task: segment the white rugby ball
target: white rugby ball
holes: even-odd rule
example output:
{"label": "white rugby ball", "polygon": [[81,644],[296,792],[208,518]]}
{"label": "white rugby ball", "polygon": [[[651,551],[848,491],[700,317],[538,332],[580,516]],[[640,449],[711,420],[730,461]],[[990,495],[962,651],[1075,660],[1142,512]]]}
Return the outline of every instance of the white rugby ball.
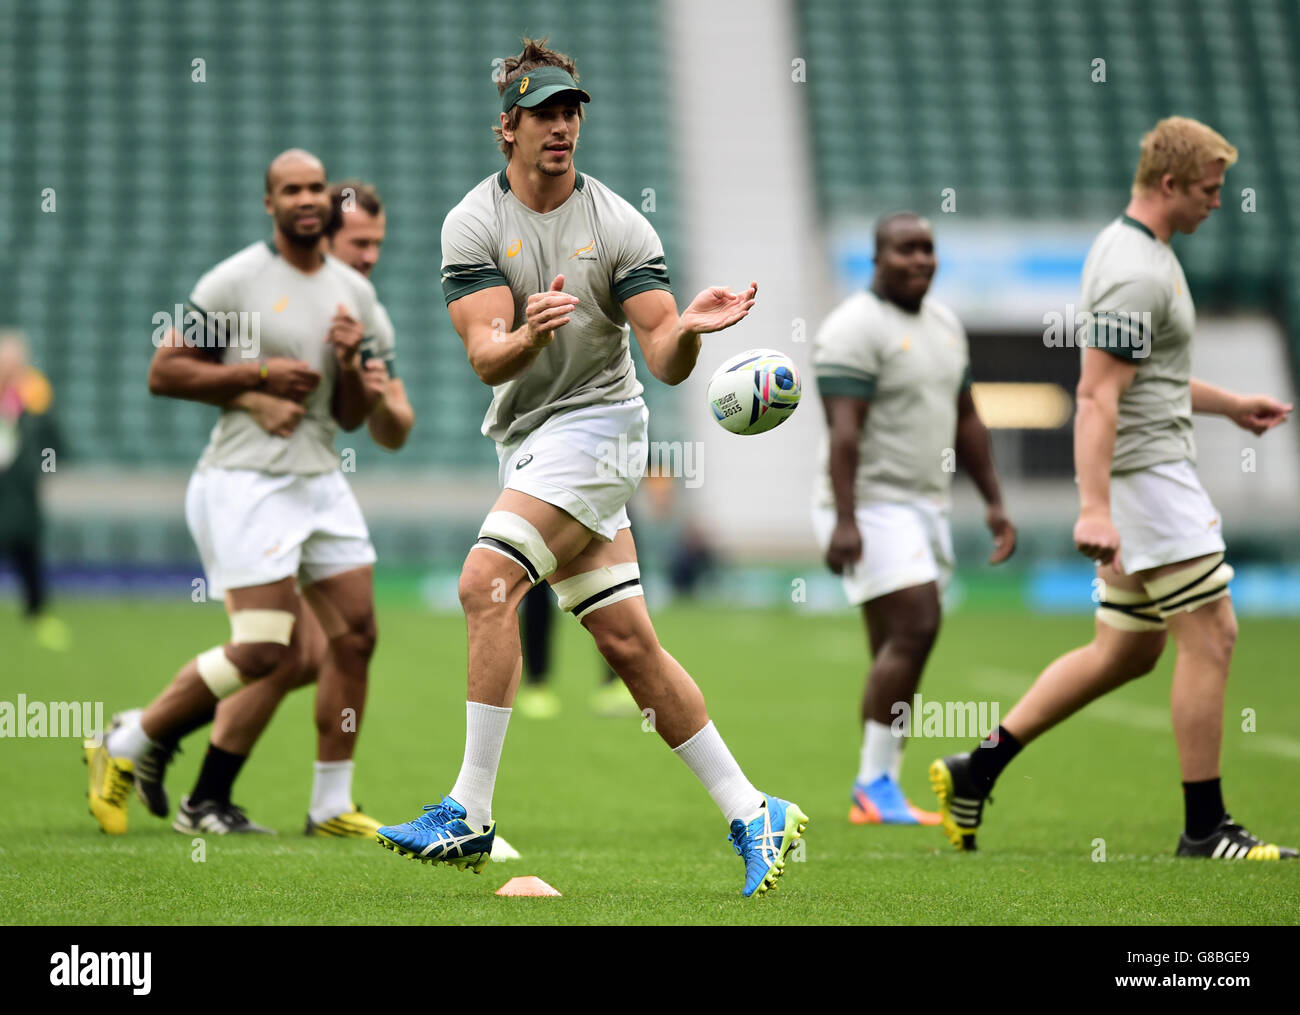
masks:
{"label": "white rugby ball", "polygon": [[719,367],[709,382],[708,396],[713,416],[724,429],[739,435],[753,435],[771,430],[793,414],[799,402],[801,391],[799,373],[793,361],[783,353],[770,349],[753,349],[730,358]]}

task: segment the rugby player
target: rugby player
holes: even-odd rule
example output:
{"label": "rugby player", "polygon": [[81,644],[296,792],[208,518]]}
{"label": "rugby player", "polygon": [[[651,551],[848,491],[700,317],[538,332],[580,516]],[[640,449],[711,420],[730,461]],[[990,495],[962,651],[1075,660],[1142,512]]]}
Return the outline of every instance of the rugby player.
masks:
{"label": "rugby player", "polygon": [[1145,135],[1126,211],[1098,234],[1083,265],[1082,306],[1090,315],[1078,387],[1074,450],[1081,505],[1073,536],[1076,549],[1097,562],[1098,603],[1093,641],[1051,662],[982,748],[934,761],[930,771],[946,835],[958,849],[973,850],[985,803],[999,775],[1024,746],[1099,696],[1152,671],[1171,636],[1176,652],[1170,707],[1182,781],[1185,820],[1176,856],[1263,860],[1295,858],[1297,850],[1264,842],[1231,819],[1224,803],[1219,775],[1225,692],[1237,627],[1228,587],[1234,570],[1226,563],[1220,516],[1198,480],[1191,413],[1221,415],[1258,436],[1286,420],[1292,408],[1267,395],[1237,395],[1190,376],[1195,313],[1187,281],[1169,242],[1175,232],[1191,234],[1219,207],[1226,172],[1238,153],[1218,132],[1195,120],[1169,116]]}
{"label": "rugby player", "polygon": [[951,577],[954,562],[949,524],[950,486],[956,463],[968,470],[987,505],[986,522],[995,539],[990,563],[1001,563],[1013,553],[1017,534],[1003,507],[988,436],[971,396],[967,337],[954,312],[928,294],[937,266],[932,228],[924,218],[907,211],[881,219],[876,228],[875,272],[870,288],[848,298],[831,313],[816,336],[812,358],[828,427],[813,510],[814,530],[830,570],[841,576],[848,602],[861,607],[872,658],[861,703],[863,734],[859,770],[851,791],[851,823],[938,824],[939,814],[920,810],[906,799],[900,785],[905,736],[894,731],[900,704],[910,708],[941,621],[941,593]]}
{"label": "rugby player", "polygon": [[701,291],[679,317],[660,241],[644,217],[600,182],[575,170],[573,161],[587,92],[578,86],[574,61],[527,38],[522,53],[504,62],[498,135],[508,165],[473,188],[447,216],[442,231],[442,284],[451,319],[478,377],[494,391],[482,431],[497,443],[502,489],[464,563],[458,588],[468,627],[467,733],[463,764],[450,793],[409,823],[379,829],[379,843],[416,859],[482,871],[497,830],[490,805],[522,662],[516,606],[533,585],[547,579],[563,608],[581,622],[642,709],[653,709],[655,729],[701,781],[730,824],[730,840],[745,864],[744,896],[761,895],[775,884],[808,819],[793,803],[762,793],[748,781],[708,716],[701,691],[658,641],[643,599],[635,548],[625,506],[641,477],[632,464],[646,458],[629,450],[629,468],[606,468],[601,446],[646,447],[647,413],[628,348],[628,323],[656,380],[677,385],[691,373],[701,348],[700,336],[738,324],[755,304],[756,283],[739,293],[717,286]]}
{"label": "rugby player", "polygon": [[[223,409],[187,491],[186,518],[201,553],[210,595],[224,595],[232,638],[187,662],[160,696],[139,715],[128,713],[101,743],[86,741],[91,810],[105,833],[122,834],[127,831],[127,799],[137,766],[206,720],[215,704],[259,680],[280,680],[304,665],[299,583],[328,640],[317,696],[318,762],[307,827],[343,821],[364,835],[379,824],[359,811],[351,799],[352,758],[365,702],[368,664],[376,639],[372,589],[373,550],[361,512],[341,471],[334,441],[338,429],[359,428],[381,397],[381,390],[365,381],[362,344],[383,328],[373,287],[362,275],[322,251],[320,241],[332,217],[324,167],[312,154],[294,148],[276,157],[267,169],[264,205],[274,224],[272,241],[259,241],[222,262],[199,280],[186,307],[186,322],[206,321],[204,342],[189,346],[175,330],[157,350],[148,375],[151,393],[212,403]],[[287,438],[267,433],[244,411],[228,404],[240,395],[256,389],[303,404],[303,415]],[[219,315],[246,312],[260,323],[260,360],[244,358],[247,334],[232,342],[216,325]],[[191,814],[187,820],[203,828],[204,814]]]}
{"label": "rugby player", "polygon": [[[298,667],[287,669],[271,679],[260,681],[217,705],[215,726],[193,789],[182,802],[173,825],[181,833],[254,833],[271,831],[251,821],[231,800],[234,781],[284,695],[292,689],[314,683],[327,658],[327,638],[313,610],[299,610],[299,623],[303,649]],[[386,212],[375,188],[360,180],[344,180],[331,185],[332,221],[322,241],[325,250],[369,279],[379,259],[386,232]],[[367,386],[381,393],[366,422],[377,444],[394,451],[403,446],[415,421],[402,381],[395,374],[395,333],[384,307],[375,306],[380,326],[371,343],[362,347],[363,377]],[[228,405],[246,411],[265,432],[288,439],[305,413],[300,402],[264,391],[245,391]],[[152,814],[166,817],[169,807],[163,776],[177,744],[168,740],[136,762],[135,790]],[[369,837],[376,826],[347,815],[318,822],[310,818],[311,810],[329,802],[312,800],[306,832],[316,836]],[[333,772],[347,772],[350,761],[316,761],[313,794],[327,792]]]}

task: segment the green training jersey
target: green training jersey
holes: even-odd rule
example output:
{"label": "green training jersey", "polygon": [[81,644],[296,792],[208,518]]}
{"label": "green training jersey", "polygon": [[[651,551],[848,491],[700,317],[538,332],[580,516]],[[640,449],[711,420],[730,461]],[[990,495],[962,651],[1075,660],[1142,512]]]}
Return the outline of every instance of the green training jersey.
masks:
{"label": "green training jersey", "polygon": [[335,351],[325,340],[340,304],[364,326],[363,345],[376,346],[385,319],[369,280],[341,261],[327,254],[319,270],[307,275],[286,262],[269,242],[259,241],[226,259],[201,277],[191,294],[187,311],[205,315],[211,337],[213,315],[232,315],[223,346],[212,351],[225,363],[248,362],[251,357],[286,357],[301,360],[322,374],[321,381],[304,402],[305,414],[290,437],[268,435],[244,409],[224,408],[199,463],[229,469],[252,469],[272,473],[317,474],[339,468],[334,442],[339,428],[330,411],[338,372]]}
{"label": "green training jersey", "polygon": [[[960,321],[950,309],[928,296],[913,314],[867,290],[851,296],[832,311],[816,335],[811,359],[821,396],[855,396],[871,403],[859,443],[859,461],[854,487],[857,506],[873,500],[905,501],[923,497],[947,502],[952,480],[958,397],[970,381],[968,343]],[[816,500],[821,507],[835,506],[829,470],[829,436],[823,440]]]}
{"label": "green training jersey", "polygon": [[556,275],[564,274],[564,291],[578,298],[570,323],[556,330],[554,338],[524,373],[493,388],[493,396],[481,432],[504,444],[530,433],[557,411],[632,398],[643,392],[629,351],[629,329],[620,304],[632,296],[651,289],[671,290],[662,244],[651,225],[627,202],[592,177],[577,173],[574,191],[558,209],[538,214],[516,198],[504,170],[480,182],[446,217],[442,232],[442,283],[446,304],[488,287],[508,286],[513,296],[513,318],[500,324],[508,332],[523,326],[528,296],[547,291]]}
{"label": "green training jersey", "polygon": [[1102,230],[1091,247],[1083,268],[1081,309],[1089,314],[1084,346],[1098,347],[1136,364],[1137,371],[1132,384],[1119,398],[1117,427],[1111,474],[1131,472],[1161,463],[1195,459],[1190,386],[1192,337],[1195,325],[1195,311],[1184,273],[1170,245],[1158,240],[1146,226],[1124,214]]}

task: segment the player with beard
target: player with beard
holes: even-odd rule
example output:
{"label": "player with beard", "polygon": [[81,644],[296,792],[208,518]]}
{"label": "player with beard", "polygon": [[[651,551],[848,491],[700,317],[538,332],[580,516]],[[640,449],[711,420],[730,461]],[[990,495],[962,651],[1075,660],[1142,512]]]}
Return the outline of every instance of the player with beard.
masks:
{"label": "player with beard", "polygon": [[[140,714],[128,713],[101,743],[86,741],[91,810],[105,833],[122,834],[127,830],[127,799],[137,766],[148,766],[159,750],[207,720],[216,703],[261,680],[281,680],[302,669],[308,652],[300,619],[305,598],[328,640],[317,689],[318,761],[307,828],[334,823],[364,835],[379,824],[359,811],[351,799],[352,758],[365,702],[368,666],[376,638],[372,584],[373,547],[358,505],[340,470],[334,435],[361,426],[384,393],[382,387],[366,381],[362,350],[384,327],[373,288],[364,277],[320,249],[332,213],[324,168],[311,153],[294,149],[277,156],[267,168],[265,206],[274,223],[272,240],[252,244],[202,276],[190,297],[181,329],[201,340],[189,342],[175,329],[160,343],[150,368],[149,389],[154,394],[218,404],[223,410],[188,487],[186,519],[200,551],[211,595],[224,595],[231,626],[230,640],[189,660],[161,695]],[[287,437],[268,433],[232,401],[249,391],[263,391],[301,404],[302,416]],[[196,830],[215,830],[243,814],[228,804],[183,816]],[[252,334],[230,334],[233,319],[242,314],[259,324],[260,360],[246,358]]]}
{"label": "player with beard", "polygon": [[[303,647],[299,666],[262,680],[218,704],[211,739],[193,789],[182,802],[173,825],[178,832],[263,833],[271,831],[249,820],[242,809],[232,804],[233,785],[258,738],[269,723],[281,699],[292,689],[313,684],[326,658],[328,639],[313,609],[299,610],[299,629]],[[343,180],[331,186],[332,222],[322,242],[324,250],[368,278],[378,262],[387,229],[383,202],[372,186],[359,180]],[[382,303],[376,307],[379,327],[373,339],[362,346],[363,378],[368,388],[381,393],[366,423],[375,442],[393,451],[403,446],[414,423],[414,414],[395,370],[395,334]],[[266,433],[288,439],[304,417],[305,407],[294,399],[256,390],[243,392],[229,403],[229,408],[245,410]],[[163,777],[179,742],[167,739],[139,759],[134,771],[136,793],[152,814],[165,818],[170,809]],[[346,819],[307,822],[308,835],[366,837],[374,832],[368,823]],[[316,761],[314,785],[317,791],[329,782],[330,774],[351,762]],[[114,717],[115,722],[125,721],[130,712]]]}

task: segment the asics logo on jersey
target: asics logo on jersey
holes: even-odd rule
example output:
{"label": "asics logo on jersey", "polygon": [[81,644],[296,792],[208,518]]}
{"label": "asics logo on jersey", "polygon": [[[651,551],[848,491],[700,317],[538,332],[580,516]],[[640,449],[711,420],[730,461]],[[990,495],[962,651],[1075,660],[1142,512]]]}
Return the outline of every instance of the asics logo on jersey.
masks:
{"label": "asics logo on jersey", "polygon": [[586,246],[577,250],[572,254],[571,254],[569,259],[573,259],[578,257],[583,254],[590,252],[594,247],[594,240]]}
{"label": "asics logo on jersey", "polygon": [[512,258],[518,255],[522,248],[522,240],[517,238],[510,245],[507,249],[506,254],[507,258]]}
{"label": "asics logo on jersey", "polygon": [[527,454],[518,461],[515,466],[516,470],[518,470],[530,463],[533,459],[533,454]]}
{"label": "asics logo on jersey", "polygon": [[289,300],[287,296],[282,296],[276,303],[273,308],[274,313],[280,313],[287,307]]}

